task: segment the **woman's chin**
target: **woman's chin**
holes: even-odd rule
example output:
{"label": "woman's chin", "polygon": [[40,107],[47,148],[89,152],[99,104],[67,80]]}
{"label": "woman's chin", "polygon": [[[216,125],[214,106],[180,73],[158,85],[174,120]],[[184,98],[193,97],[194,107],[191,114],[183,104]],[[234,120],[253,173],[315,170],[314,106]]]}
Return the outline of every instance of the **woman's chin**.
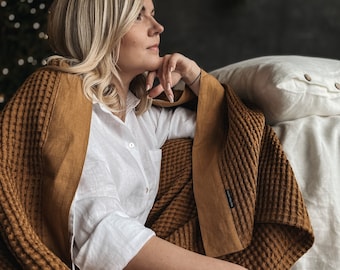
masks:
{"label": "woman's chin", "polygon": [[150,71],[155,71],[159,69],[162,65],[163,61],[162,57],[158,57],[160,56],[152,58],[152,61],[150,58],[150,62],[148,66],[149,66],[148,69]]}

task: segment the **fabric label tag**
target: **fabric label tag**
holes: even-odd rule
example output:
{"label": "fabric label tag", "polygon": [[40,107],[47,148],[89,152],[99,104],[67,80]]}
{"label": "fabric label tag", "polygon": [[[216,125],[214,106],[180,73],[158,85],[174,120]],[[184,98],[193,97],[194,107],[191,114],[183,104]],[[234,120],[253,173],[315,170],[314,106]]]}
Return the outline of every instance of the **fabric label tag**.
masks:
{"label": "fabric label tag", "polygon": [[235,206],[231,190],[227,189],[229,190],[226,190],[226,194],[228,201],[229,205],[231,209],[235,207]]}

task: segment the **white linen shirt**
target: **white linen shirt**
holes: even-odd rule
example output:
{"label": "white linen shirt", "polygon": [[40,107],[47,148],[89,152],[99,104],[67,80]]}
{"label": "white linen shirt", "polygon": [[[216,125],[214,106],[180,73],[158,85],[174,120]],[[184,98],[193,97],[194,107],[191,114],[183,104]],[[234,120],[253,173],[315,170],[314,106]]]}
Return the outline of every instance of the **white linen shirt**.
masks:
{"label": "white linen shirt", "polygon": [[97,103],[93,104],[93,108],[87,153],[80,181],[70,211],[69,228],[71,235],[71,256],[74,265],[81,269],[123,269],[155,233],[144,226],[157,194],[160,174],[161,156],[161,147],[167,139],[189,137],[193,138],[194,134],[196,114],[183,108],[171,109],[153,107],[140,116],[136,116],[134,109],[140,101],[130,92],[127,99],[127,109],[125,122]]}

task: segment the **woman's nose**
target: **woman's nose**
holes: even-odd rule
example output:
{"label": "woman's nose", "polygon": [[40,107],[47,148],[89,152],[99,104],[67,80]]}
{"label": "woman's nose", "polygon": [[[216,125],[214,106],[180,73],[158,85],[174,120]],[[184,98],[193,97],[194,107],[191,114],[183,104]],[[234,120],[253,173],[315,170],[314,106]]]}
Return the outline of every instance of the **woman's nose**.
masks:
{"label": "woman's nose", "polygon": [[153,19],[153,34],[160,34],[164,32],[164,26],[159,23],[156,19]]}
{"label": "woman's nose", "polygon": [[158,29],[159,34],[163,33],[164,31],[164,26],[156,21]]}

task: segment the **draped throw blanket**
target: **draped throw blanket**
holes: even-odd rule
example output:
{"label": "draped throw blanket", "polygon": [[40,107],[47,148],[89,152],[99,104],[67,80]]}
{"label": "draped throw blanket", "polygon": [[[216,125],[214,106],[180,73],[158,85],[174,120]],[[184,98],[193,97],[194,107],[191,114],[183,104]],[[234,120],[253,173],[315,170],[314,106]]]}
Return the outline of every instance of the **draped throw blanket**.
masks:
{"label": "draped throw blanket", "polygon": [[[194,140],[184,139],[169,141],[164,145],[159,194],[146,225],[155,230],[158,235],[176,244],[194,251],[236,262],[252,269],[288,269],[313,244],[313,235],[307,212],[290,166],[273,131],[265,125],[263,115],[244,106],[229,87],[223,88],[214,78],[203,72],[200,95],[198,104],[197,129]],[[67,223],[68,211],[78,183],[86,150],[92,104],[82,95],[81,78],[45,68],[32,75],[22,86],[0,116],[0,263],[1,269],[70,269]],[[185,91],[175,106],[189,99],[190,93]],[[166,107],[169,103],[158,102]]]}
{"label": "draped throw blanket", "polygon": [[[237,263],[252,269],[289,269],[313,244],[314,236],[306,208],[294,174],[280,143],[273,130],[265,124],[264,114],[245,106],[228,86],[222,87],[217,81],[204,78],[211,75],[204,73],[197,107],[197,127],[194,140],[180,140],[169,142],[164,146],[159,194],[147,224],[160,236],[175,244],[191,250]],[[193,173],[189,170],[192,165]]]}

